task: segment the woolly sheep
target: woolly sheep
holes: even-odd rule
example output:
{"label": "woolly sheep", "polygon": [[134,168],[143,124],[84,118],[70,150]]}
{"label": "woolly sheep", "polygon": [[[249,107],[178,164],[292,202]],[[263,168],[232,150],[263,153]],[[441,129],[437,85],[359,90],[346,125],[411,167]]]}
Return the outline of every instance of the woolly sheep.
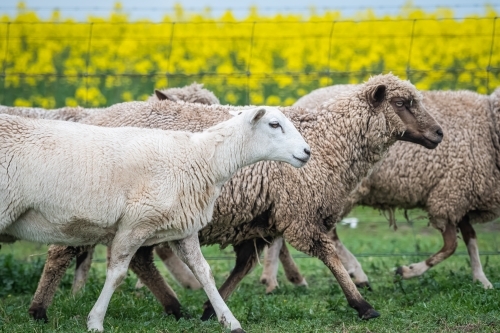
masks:
{"label": "woolly sheep", "polygon": [[[327,231],[339,220],[347,196],[396,140],[407,139],[434,148],[442,139],[442,130],[420,103],[420,95],[413,85],[389,74],[376,76],[349,93],[340,95],[313,113],[294,107],[283,109],[315,150],[315,156],[304,169],[296,170],[281,164],[271,163],[259,163],[241,170],[224,186],[216,204],[212,223],[198,234],[203,244],[233,245],[237,255],[236,265],[229,278],[220,289],[222,297],[226,299],[245,275],[252,269],[262,248],[274,238],[283,234],[292,245],[299,250],[321,259],[333,273],[341,285],[350,306],[356,309],[360,318],[369,319],[379,315],[361,296],[340,262]],[[226,117],[224,107],[214,105],[205,107],[202,112],[185,115],[180,108],[182,104],[177,103],[178,108],[165,115],[158,110],[164,101],[154,105],[153,112],[115,108],[116,113],[101,114],[101,119],[94,118],[92,123],[110,126],[121,126],[133,123],[137,126],[156,127],[176,125],[184,129],[196,130],[211,125],[216,117]],[[39,287],[36,293],[41,297],[33,300],[32,306],[41,311],[38,301],[46,302]],[[207,302],[202,319],[208,319],[213,313],[213,307]],[[165,303],[160,299],[164,308],[172,310],[176,305]],[[170,293],[170,300],[176,298],[170,289],[165,288],[164,293]],[[40,285],[51,284],[49,275]],[[144,274],[144,266],[142,272],[147,280],[149,274]],[[148,281],[140,277],[148,287]],[[148,268],[154,270],[154,264]],[[153,289],[155,296],[158,289]]]}
{"label": "woolly sheep", "polygon": [[[444,244],[440,250],[424,261],[406,266],[399,267],[396,272],[405,279],[421,275],[453,254],[457,246],[457,226],[461,232],[469,254],[473,277],[473,281],[480,281],[485,288],[492,288],[492,284],[485,275],[480,260],[475,231],[472,224],[490,221],[500,216],[500,149],[499,145],[500,121],[500,87],[489,96],[467,91],[423,91],[424,104],[449,133],[454,133],[453,138],[445,137],[439,148],[431,152],[414,145],[399,143],[390,148],[387,156],[373,172],[352,195],[343,215],[347,215],[355,204],[366,205],[389,211],[390,221],[394,224],[393,213],[394,208],[410,209],[421,208],[428,212],[430,224],[441,232]],[[303,277],[295,266],[290,266],[291,257],[280,251],[281,238],[270,249],[261,280],[267,284],[267,290],[272,291],[277,285],[275,272],[279,253],[280,259],[285,258],[284,266],[287,273],[299,279]],[[331,235],[344,265],[359,286],[369,286],[367,277],[360,264],[351,252],[342,244],[334,230]],[[314,91],[297,102],[297,105],[309,107],[327,101],[331,94],[355,87],[346,85],[325,88]]]}
{"label": "woolly sheep", "polygon": [[200,133],[176,132],[128,127],[108,128],[40,119],[31,119],[7,115],[0,115],[0,150],[2,154],[0,177],[2,204],[0,219],[0,233],[31,241],[70,245],[105,244],[111,246],[111,255],[104,287],[87,320],[88,329],[102,331],[105,313],[114,290],[125,276],[132,257],[139,247],[167,242],[193,272],[214,304],[219,322],[234,332],[242,332],[241,326],[217,292],[209,267],[201,253],[197,232],[210,222],[217,197],[223,184],[240,168],[261,161],[269,160],[286,162],[297,168],[304,166],[310,157],[310,148],[290,121],[277,108],[259,107],[238,112],[238,116],[211,127]]}
{"label": "woolly sheep", "polygon": [[165,100],[177,101],[181,101],[193,103],[199,103],[209,105],[216,104],[220,104],[219,99],[210,91],[204,88],[202,84],[195,83],[194,81],[191,85],[179,88],[172,88],[159,90],[155,90],[154,94],[150,97],[149,97],[148,101]]}
{"label": "woolly sheep", "polygon": [[[0,105],[0,114],[7,114],[20,116],[29,118],[62,120],[67,121],[80,122],[81,120],[95,112],[99,112],[104,109],[102,108],[65,107],[57,109],[49,109],[25,107],[13,107]],[[210,91],[204,88],[203,85],[195,82],[187,86],[156,90],[153,95],[149,97],[147,101],[150,102],[161,100],[182,101],[194,103],[199,103],[208,105],[213,104],[220,104],[218,98]]]}

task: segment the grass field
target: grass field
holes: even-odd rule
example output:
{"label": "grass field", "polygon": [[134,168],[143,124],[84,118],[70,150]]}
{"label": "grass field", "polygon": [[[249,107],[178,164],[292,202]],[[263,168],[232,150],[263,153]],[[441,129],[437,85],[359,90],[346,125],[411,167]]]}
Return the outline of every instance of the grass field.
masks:
{"label": "grass field", "polygon": [[[481,255],[486,274],[496,288],[492,290],[485,290],[478,284],[472,283],[468,257],[463,243],[459,242],[457,254],[422,277],[414,280],[394,282],[393,267],[418,261],[426,256],[418,255],[437,251],[441,246],[441,238],[437,231],[427,226],[426,219],[418,219],[422,214],[417,211],[411,212],[410,217],[416,219],[411,226],[398,214],[399,227],[397,231],[390,229],[383,215],[368,208],[357,208],[351,215],[359,218],[360,222],[355,230],[341,225],[338,234],[350,250],[357,255],[371,281],[374,291],[363,290],[362,294],[381,313],[381,317],[367,322],[358,319],[355,311],[349,307],[338,285],[332,275],[320,261],[292,251],[309,284],[309,289],[294,287],[286,281],[281,267],[279,273],[280,288],[272,295],[265,295],[264,287],[257,282],[262,270],[259,265],[243,282],[227,303],[247,332],[484,332],[500,332],[500,260],[497,236],[500,225],[495,223],[476,226],[480,250],[489,255]],[[103,247],[99,248],[97,259],[92,268],[89,282],[80,294],[72,297],[70,290],[73,268],[68,271],[49,311],[49,324],[37,323],[29,319],[27,310],[43,265],[47,246],[20,242],[12,245],[4,245],[0,251],[0,286],[0,332],[86,332],[86,317],[98,296],[105,277],[105,252]],[[214,320],[202,323],[199,319],[206,296],[203,291],[184,290],[171,279],[162,263],[157,264],[176,292],[181,302],[193,319],[177,321],[173,318],[162,315],[162,308],[148,290],[134,290],[136,278],[131,272],[112,298],[104,324],[106,332],[224,332],[223,328]],[[220,251],[214,246],[202,248],[212,268],[218,285],[225,279],[233,264],[231,248]]]}

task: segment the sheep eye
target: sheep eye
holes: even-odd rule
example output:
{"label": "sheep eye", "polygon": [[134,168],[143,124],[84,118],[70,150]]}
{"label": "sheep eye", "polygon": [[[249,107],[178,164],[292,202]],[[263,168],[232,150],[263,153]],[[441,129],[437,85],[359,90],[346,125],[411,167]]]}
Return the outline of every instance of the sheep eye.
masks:
{"label": "sheep eye", "polygon": [[281,127],[279,123],[277,122],[273,122],[269,123],[270,127],[274,128],[278,128]]}
{"label": "sheep eye", "polygon": [[394,104],[398,107],[402,107],[404,104],[404,102],[400,101],[398,101]]}

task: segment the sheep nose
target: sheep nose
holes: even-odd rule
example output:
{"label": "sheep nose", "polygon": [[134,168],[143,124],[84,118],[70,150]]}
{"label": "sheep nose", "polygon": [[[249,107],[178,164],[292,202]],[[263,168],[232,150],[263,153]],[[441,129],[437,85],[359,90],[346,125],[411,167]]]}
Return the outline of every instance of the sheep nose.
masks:
{"label": "sheep nose", "polygon": [[440,137],[443,137],[443,133],[444,134],[441,128],[439,128],[436,130],[436,134]]}
{"label": "sheep nose", "polygon": [[304,148],[304,151],[306,155],[310,156],[311,154],[310,149],[306,148]]}

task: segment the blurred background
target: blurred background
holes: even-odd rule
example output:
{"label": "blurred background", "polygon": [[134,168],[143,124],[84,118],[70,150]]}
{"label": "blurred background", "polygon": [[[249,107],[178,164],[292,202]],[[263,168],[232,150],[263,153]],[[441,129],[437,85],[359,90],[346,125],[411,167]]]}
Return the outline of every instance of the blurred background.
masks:
{"label": "blurred background", "polygon": [[[157,88],[184,86],[194,81],[205,84],[225,104],[291,105],[300,97],[320,87],[336,84],[362,82],[372,75],[391,72],[414,83],[419,89],[467,89],[487,95],[500,85],[500,1],[450,0],[405,2],[394,0],[379,2],[364,0],[337,1],[257,0],[230,0],[136,1],[88,0],[81,2],[58,0],[1,0],[0,5],[0,104],[52,108],[67,106],[101,107],[125,101],[144,100]],[[314,290],[308,293],[286,289],[276,295],[270,311],[262,297],[249,303],[249,295],[253,296],[261,269],[257,269],[242,284],[248,292],[233,296],[232,310],[252,323],[263,323],[253,331],[264,332],[276,328],[262,319],[270,313],[279,313],[278,319],[292,319],[286,333],[297,325],[297,332],[313,331],[309,318],[324,320],[319,331],[332,332],[330,309],[335,311],[338,327],[350,320],[354,328],[341,331],[427,331],[417,324],[429,320],[428,332],[437,332],[444,318],[457,318],[446,332],[468,331],[473,332],[498,331],[498,295],[472,288],[467,250],[461,240],[455,255],[416,281],[394,286],[394,267],[424,259],[443,245],[440,233],[427,226],[427,215],[417,209],[405,217],[402,211],[397,211],[398,231],[390,229],[385,215],[368,207],[357,207],[337,229],[346,246],[358,257],[378,293],[368,297],[395,320],[384,330],[385,321],[379,321],[380,329],[362,325],[352,315],[330,272],[321,262],[292,249],[293,254]],[[0,332],[3,322],[20,327],[16,332],[34,331],[25,310],[38,281],[48,246],[26,242],[3,245],[0,253]],[[73,272],[66,274],[62,284],[67,293],[57,294],[55,310],[60,309],[50,327],[57,327],[61,317],[60,332],[75,331],[67,322],[76,322],[78,311],[67,310],[82,307],[85,313],[97,296],[106,268],[106,251],[101,245],[97,251],[86,296],[77,296],[78,307],[69,292]],[[500,259],[499,223],[475,225],[484,270],[496,288],[500,288],[498,267]],[[140,311],[136,311],[135,280],[127,278],[126,299],[118,297],[119,307],[130,304],[129,319],[123,325],[120,313],[113,325],[132,326],[129,331],[140,332],[136,325],[157,325],[157,320],[141,323],[158,310],[141,311],[155,302],[146,293]],[[214,246],[202,248],[219,284],[234,265],[233,249]],[[206,298],[201,291],[193,301],[190,292],[175,288],[194,312]],[[479,320],[477,331],[461,325],[468,324],[472,315]],[[287,293],[304,299],[287,303]],[[287,286],[280,268],[280,284]],[[453,297],[455,306],[443,306]],[[315,305],[304,306],[300,305],[305,299]],[[323,301],[325,294],[338,298]],[[78,319],[83,329],[85,316]],[[420,312],[424,315],[415,319],[414,313]],[[43,333],[53,331],[38,326]],[[436,306],[426,308],[434,299]],[[192,328],[181,332],[199,331]],[[169,276],[170,284],[177,286]]]}
{"label": "blurred background", "polygon": [[80,105],[87,107],[107,106],[118,102],[145,99],[156,88],[182,86],[195,81],[202,83],[219,97],[222,103],[243,104],[291,105],[296,99],[319,87],[342,83],[357,83],[366,80],[370,75],[390,72],[410,80],[420,89],[467,89],[487,94],[499,85],[500,45],[499,2],[461,1],[452,0],[403,2],[394,0],[375,3],[367,0],[353,0],[346,3],[320,0],[306,2],[249,0],[235,2],[226,0],[205,1],[185,0],[180,3],[171,1],[125,1],[91,0],[76,3],[61,0],[39,1],[2,0],[0,8],[0,104],[51,108]]}

